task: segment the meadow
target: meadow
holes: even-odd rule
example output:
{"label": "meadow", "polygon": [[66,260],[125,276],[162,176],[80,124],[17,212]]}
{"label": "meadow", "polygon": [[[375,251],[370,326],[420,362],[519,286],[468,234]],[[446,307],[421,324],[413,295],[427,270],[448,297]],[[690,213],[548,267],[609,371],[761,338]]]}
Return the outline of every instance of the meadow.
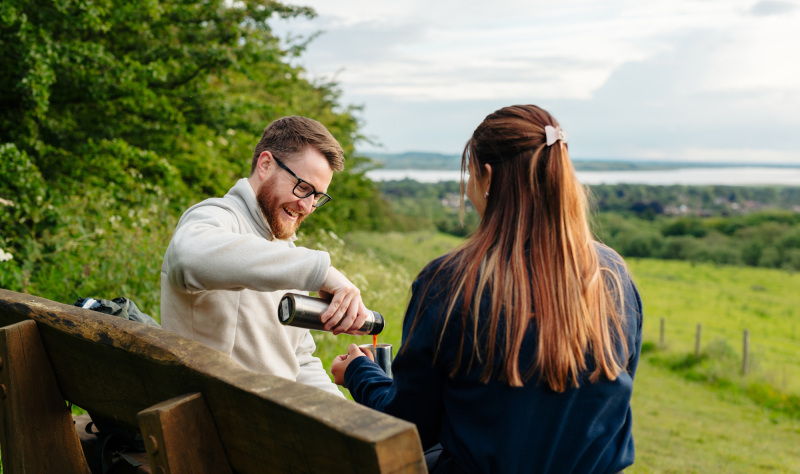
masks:
{"label": "meadow", "polygon": [[665,319],[665,350],[670,353],[685,354],[694,352],[697,325],[702,323],[701,338],[701,350],[732,352],[741,360],[744,329],[750,332],[750,360],[753,378],[762,378],[783,393],[800,395],[800,335],[797,328],[800,323],[800,273],[760,268],[727,266],[647,259],[627,259],[641,290],[647,316],[644,326],[645,340],[655,343],[660,341],[660,317]]}
{"label": "meadow", "polygon": [[[800,275],[780,270],[709,265],[647,259],[627,260],[641,292],[645,309],[644,351],[635,383],[633,406],[637,461],[628,472],[800,472],[800,417],[796,411],[774,402],[791,398],[800,391],[800,351],[794,350],[800,298],[796,291]],[[333,262],[361,287],[366,305],[387,317],[387,327],[379,339],[399,347],[402,319],[412,280],[427,262],[457,246],[462,240],[448,235],[429,232],[380,234],[365,232],[352,233],[340,238],[325,231],[303,239],[331,252]],[[349,343],[370,343],[370,337],[337,336],[315,331],[319,356],[327,368],[334,356],[345,352]],[[742,330],[750,330],[751,369],[747,377],[739,374]],[[701,357],[694,358],[696,324],[702,324]],[[660,344],[660,318],[665,320],[664,344]]]}

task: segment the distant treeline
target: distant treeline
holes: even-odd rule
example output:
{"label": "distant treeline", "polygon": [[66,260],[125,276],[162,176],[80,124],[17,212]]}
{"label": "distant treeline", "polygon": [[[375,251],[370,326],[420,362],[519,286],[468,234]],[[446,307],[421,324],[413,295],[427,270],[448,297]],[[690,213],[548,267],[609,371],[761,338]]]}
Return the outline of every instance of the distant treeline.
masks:
{"label": "distant treeline", "polygon": [[[590,186],[594,210],[593,229],[598,238],[627,257],[646,257],[780,268],[800,271],[800,187],[671,186],[621,185]],[[388,201],[393,212],[401,216],[396,222],[409,230],[427,227],[457,235],[467,235],[477,227],[478,218],[471,206],[466,205],[465,226],[460,226],[458,220],[459,186],[458,182],[426,183],[405,180],[379,183],[379,188]]]}
{"label": "distant treeline", "polygon": [[[425,170],[459,170],[461,163],[461,155],[413,151],[415,152],[395,153],[368,152],[364,155],[369,158],[371,162],[384,169]],[[737,164],[730,164],[670,161],[638,161],[614,159],[582,159],[573,157],[572,162],[576,170],[581,171],[642,171],[669,170],[681,168],[695,168],[699,167],[708,168],[738,166],[791,166],[791,165]]]}
{"label": "distant treeline", "polygon": [[630,215],[606,212],[597,214],[593,228],[599,239],[627,257],[674,259],[730,265],[743,265],[800,270],[800,214],[784,211],[758,211],[747,215],[724,217],[661,217],[653,219],[643,219]]}
{"label": "distant treeline", "polygon": [[600,212],[614,212],[631,213],[643,218],[652,218],[658,215],[675,215],[704,217],[741,215],[764,210],[783,210],[800,212],[800,187],[780,187],[774,186],[752,187],[714,185],[702,186],[688,186],[684,185],[658,186],[630,184],[618,184],[614,185],[594,185],[590,187],[596,209]]}

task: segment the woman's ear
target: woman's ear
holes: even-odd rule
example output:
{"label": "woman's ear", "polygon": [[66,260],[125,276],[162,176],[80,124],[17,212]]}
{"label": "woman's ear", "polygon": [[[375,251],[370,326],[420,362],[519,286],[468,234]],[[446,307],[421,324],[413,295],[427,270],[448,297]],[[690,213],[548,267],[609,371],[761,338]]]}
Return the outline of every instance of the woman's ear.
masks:
{"label": "woman's ear", "polygon": [[487,194],[490,192],[492,169],[490,164],[486,163],[484,166],[484,173],[482,177],[482,185],[484,193]]}

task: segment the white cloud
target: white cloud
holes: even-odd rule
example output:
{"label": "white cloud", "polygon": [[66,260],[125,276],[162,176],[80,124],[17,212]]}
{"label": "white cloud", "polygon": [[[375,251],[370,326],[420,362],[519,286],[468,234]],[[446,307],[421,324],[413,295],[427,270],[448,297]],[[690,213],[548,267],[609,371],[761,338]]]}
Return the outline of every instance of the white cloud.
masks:
{"label": "white cloud", "polygon": [[563,122],[570,122],[580,138],[574,147],[586,157],[611,157],[639,153],[641,157],[681,153],[687,158],[703,155],[691,150],[724,150],[704,155],[739,161],[764,156],[780,162],[799,162],[800,141],[796,136],[800,121],[800,63],[795,50],[800,41],[800,1],[752,0],[564,0],[560,2],[501,0],[495,2],[454,0],[386,2],[351,0],[332,2],[311,0],[303,2],[319,11],[316,20],[275,23],[276,31],[309,34],[320,29],[325,33],[312,43],[301,60],[311,76],[334,77],[344,91],[343,100],[364,105],[365,132],[386,146],[386,151],[425,150],[458,153],[468,135],[486,113],[509,103],[537,103],[551,109]]}
{"label": "white cloud", "polygon": [[800,42],[800,17],[796,15],[783,17],[747,17],[747,21],[742,21],[742,26],[730,32],[724,43],[717,44],[707,55],[708,67],[704,76],[699,78],[698,89],[702,91],[712,91],[770,89],[800,91],[800,62],[797,49]]}
{"label": "white cloud", "polygon": [[[629,62],[644,61],[672,47],[665,37],[692,30],[732,30],[731,38],[712,51],[720,73],[706,76],[698,88],[721,79],[732,87],[771,81],[800,88],[800,81],[792,80],[798,64],[784,59],[793,52],[790,45],[800,43],[800,29],[794,14],[759,18],[748,14],[753,2],[747,1],[598,1],[576,0],[564,2],[464,2],[460,1],[412,2],[306,1],[321,14],[315,22],[293,22],[287,27],[308,33],[321,28],[326,33],[310,46],[305,61],[313,75],[336,75],[346,90],[358,95],[387,94],[413,100],[468,100],[525,94],[547,98],[586,98],[603,85],[615,69]],[[746,75],[731,72],[741,54],[756,67],[749,68]],[[786,69],[789,75],[760,72]]]}

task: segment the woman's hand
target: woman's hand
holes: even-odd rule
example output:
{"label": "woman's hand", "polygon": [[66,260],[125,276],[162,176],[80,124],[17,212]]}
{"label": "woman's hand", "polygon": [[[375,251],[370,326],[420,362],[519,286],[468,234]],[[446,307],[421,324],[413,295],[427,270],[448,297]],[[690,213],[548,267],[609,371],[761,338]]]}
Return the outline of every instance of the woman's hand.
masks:
{"label": "woman's hand", "polygon": [[344,386],[344,375],[348,366],[356,358],[365,356],[374,362],[374,357],[370,351],[363,351],[359,346],[354,343],[351,343],[348,348],[348,353],[343,355],[336,356],[332,362],[331,371],[334,377],[334,383],[338,385]]}

